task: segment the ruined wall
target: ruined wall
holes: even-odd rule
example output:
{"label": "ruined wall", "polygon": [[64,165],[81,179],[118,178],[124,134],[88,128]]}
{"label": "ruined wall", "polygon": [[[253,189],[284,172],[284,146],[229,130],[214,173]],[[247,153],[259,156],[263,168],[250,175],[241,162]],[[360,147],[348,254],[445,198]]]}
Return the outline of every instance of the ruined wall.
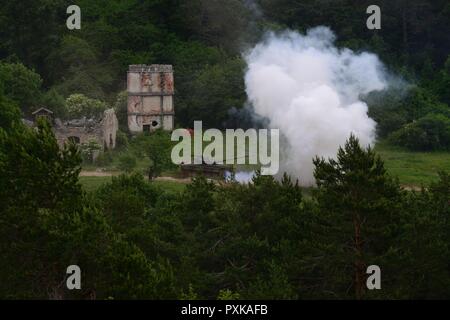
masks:
{"label": "ruined wall", "polygon": [[114,109],[109,109],[104,112],[104,114],[101,125],[102,125],[102,137],[104,144],[104,146],[108,149],[114,149],[116,146],[116,135],[119,127],[117,118]]}
{"label": "ruined wall", "polygon": [[82,144],[87,143],[92,140],[96,141],[100,145],[102,149],[114,149],[116,145],[116,136],[118,129],[118,121],[114,109],[109,109],[104,112],[103,117],[100,121],[83,119],[75,119],[62,122],[56,118],[53,130],[57,139],[58,143],[61,147],[71,139],[75,139],[77,143]]}
{"label": "ruined wall", "polygon": [[91,140],[96,141],[100,146],[104,147],[103,141],[103,137],[101,127],[93,128],[89,128],[82,126],[72,126],[63,124],[62,126],[55,126],[54,131],[56,137],[59,145],[61,147],[67,142],[71,139],[76,139],[77,144],[82,144],[87,143]]}
{"label": "ruined wall", "polygon": [[152,131],[161,128],[168,131],[173,130],[174,124],[174,106],[173,102],[174,86],[173,70],[171,65],[131,65],[129,68],[127,81],[128,93],[128,127],[131,132],[141,132],[145,130]]}

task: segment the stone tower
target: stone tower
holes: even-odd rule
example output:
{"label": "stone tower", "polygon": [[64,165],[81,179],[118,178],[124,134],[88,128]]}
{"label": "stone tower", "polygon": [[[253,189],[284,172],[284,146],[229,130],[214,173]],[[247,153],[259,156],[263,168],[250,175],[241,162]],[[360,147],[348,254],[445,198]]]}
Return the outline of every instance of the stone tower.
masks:
{"label": "stone tower", "polygon": [[173,101],[174,91],[174,86],[173,69],[171,65],[130,65],[127,79],[128,101],[128,127],[131,133],[146,132],[150,132],[160,128],[169,131],[173,130],[174,126],[174,105]]}

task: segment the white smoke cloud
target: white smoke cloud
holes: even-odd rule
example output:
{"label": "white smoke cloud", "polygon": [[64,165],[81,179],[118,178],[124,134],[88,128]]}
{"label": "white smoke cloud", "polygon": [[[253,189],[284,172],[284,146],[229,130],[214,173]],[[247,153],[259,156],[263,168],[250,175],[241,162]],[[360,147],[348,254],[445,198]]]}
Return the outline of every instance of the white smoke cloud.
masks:
{"label": "white smoke cloud", "polygon": [[248,65],[248,69],[245,77],[246,89],[249,101],[253,106],[256,114],[269,119],[271,128],[279,128],[282,136],[280,172],[286,172],[300,179],[301,184],[308,185],[313,183],[313,165],[312,160],[316,155],[326,157],[335,157],[339,146],[343,144],[353,132],[364,146],[374,143],[376,123],[367,116],[368,106],[359,99],[363,95],[375,91],[386,89],[387,85],[382,64],[376,55],[369,53],[356,53],[348,49],[339,49],[334,46],[335,34],[328,27],[318,27],[308,31],[306,35],[291,31],[278,34],[271,33],[245,56]]}

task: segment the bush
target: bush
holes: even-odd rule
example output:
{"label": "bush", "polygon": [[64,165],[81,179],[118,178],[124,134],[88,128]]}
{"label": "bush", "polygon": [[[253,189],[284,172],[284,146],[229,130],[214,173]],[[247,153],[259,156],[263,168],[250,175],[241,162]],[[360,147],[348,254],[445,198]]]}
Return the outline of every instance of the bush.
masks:
{"label": "bush", "polygon": [[401,108],[407,115],[408,120],[412,121],[420,119],[430,114],[443,114],[450,117],[450,111],[448,107],[445,103],[441,103],[437,97],[430,91],[419,87],[415,87],[417,88],[412,89],[402,104]]}
{"label": "bush", "polygon": [[113,107],[116,113],[119,123],[119,129],[123,132],[128,132],[128,118],[127,103],[128,95],[127,91],[122,91],[117,94],[116,102],[115,102]]}
{"label": "bush", "polygon": [[176,168],[171,159],[171,153],[174,143],[172,142],[170,133],[160,130],[150,133],[144,133],[134,136],[131,141],[131,150],[136,157],[142,157],[147,156],[150,160],[149,167],[145,174],[154,178],[161,175],[162,172]]}
{"label": "bush", "polygon": [[418,151],[427,149],[429,145],[427,136],[426,132],[415,124],[411,123],[398,130],[390,135],[389,138],[390,142],[396,145],[408,148],[408,149]]}
{"label": "bush", "polygon": [[118,150],[122,150],[127,148],[129,144],[127,134],[120,130],[118,130],[116,136],[116,147]]}
{"label": "bush", "polygon": [[39,74],[27,68],[22,63],[0,63],[0,86],[4,91],[5,96],[17,103],[24,113],[28,113],[35,110],[29,110],[30,107],[35,105],[36,101],[39,101],[42,95],[41,90],[42,80]]}
{"label": "bush", "polygon": [[145,216],[146,208],[150,208],[155,202],[158,196],[158,191],[155,187],[148,183],[142,175],[134,173],[130,175],[122,175],[112,178],[111,182],[103,185],[97,190],[97,197],[100,202],[102,210],[105,216],[114,229],[122,233],[134,228],[139,228],[144,227],[145,221]]}
{"label": "bush", "polygon": [[18,106],[14,102],[7,98],[0,92],[0,128],[2,128],[8,130],[12,128],[14,122],[15,123],[20,123],[21,115],[22,117],[21,112]]}
{"label": "bush", "polygon": [[409,124],[391,134],[389,138],[392,143],[397,145],[402,146],[414,151],[448,150],[450,149],[450,119],[444,115],[438,114],[429,114],[415,122]]}
{"label": "bush", "polygon": [[97,141],[93,140],[88,141],[90,142],[84,143],[82,144],[80,148],[82,157],[84,163],[90,163],[92,164],[95,160],[99,153],[102,148],[100,144]]}
{"label": "bush", "polygon": [[126,155],[122,155],[119,159],[119,162],[117,168],[124,172],[129,173],[136,167],[137,163],[136,157],[130,154],[124,154]]}
{"label": "bush", "polygon": [[145,150],[148,157],[151,161],[151,164],[149,168],[149,175],[153,178],[157,177],[161,175],[163,171],[168,170],[176,168],[171,159],[171,152],[173,145],[171,141],[170,134],[161,130],[157,130],[148,137],[145,142]]}
{"label": "bush", "polygon": [[66,105],[66,101],[63,96],[58,93],[54,88],[50,89],[50,90],[43,94],[40,104],[41,105],[53,111],[55,117],[66,118],[67,112]]}
{"label": "bush", "polygon": [[406,120],[404,116],[394,112],[389,112],[389,111],[385,113],[384,113],[382,117],[379,121],[377,127],[377,133],[380,137],[384,138],[388,136],[389,134],[398,130],[402,128],[403,124],[404,126],[406,122]]}
{"label": "bush", "polygon": [[82,116],[91,117],[98,117],[107,109],[107,105],[102,101],[94,99],[89,98],[82,94],[71,94],[66,100],[67,110],[68,112],[68,116],[73,117],[84,117]]}
{"label": "bush", "polygon": [[100,166],[106,166],[112,163],[113,159],[113,153],[110,151],[106,151],[104,152],[99,154],[95,160],[95,163]]}

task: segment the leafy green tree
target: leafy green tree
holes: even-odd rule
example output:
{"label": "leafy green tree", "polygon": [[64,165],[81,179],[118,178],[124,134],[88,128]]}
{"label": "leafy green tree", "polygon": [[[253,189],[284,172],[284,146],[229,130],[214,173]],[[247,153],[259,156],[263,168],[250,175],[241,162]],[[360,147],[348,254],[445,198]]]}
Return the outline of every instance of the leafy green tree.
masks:
{"label": "leafy green tree", "polygon": [[248,10],[242,1],[236,0],[232,0],[225,2],[217,0],[194,0],[181,3],[178,10],[183,13],[181,22],[184,30],[180,29],[179,32],[187,33],[193,35],[194,39],[201,40],[209,45],[213,45],[218,47],[222,47],[230,51],[234,51],[239,48],[240,42],[247,29],[247,14]]}
{"label": "leafy green tree", "polygon": [[40,105],[49,109],[53,112],[55,117],[63,118],[63,119],[67,117],[67,113],[68,113],[66,105],[66,101],[63,96],[58,93],[54,88],[52,88],[43,94],[40,103]]}
{"label": "leafy green tree", "polygon": [[81,158],[76,146],[69,144],[60,149],[49,124],[44,120],[39,120],[36,130],[22,126],[17,126],[7,132],[1,130],[0,135],[1,172],[2,202],[5,207],[19,203],[30,204],[43,208],[53,209],[59,201],[70,201],[70,198],[80,194],[81,190],[78,181]]}
{"label": "leafy green tree", "polygon": [[267,276],[265,272],[258,275],[257,280],[251,283],[246,293],[247,298],[258,299],[281,300],[297,299],[298,297],[295,292],[295,286],[289,278],[284,268],[273,261],[269,263]]}
{"label": "leafy green tree", "polygon": [[447,116],[440,114],[429,114],[417,121],[407,125],[390,135],[389,139],[392,143],[409,148],[414,151],[444,150],[448,150],[450,147],[450,120]]}
{"label": "leafy green tree", "polygon": [[441,114],[447,115],[447,117],[450,116],[450,111],[447,105],[440,102],[435,94],[429,90],[420,87],[416,87],[410,91],[402,104],[402,109],[406,112],[408,121],[409,122],[420,119],[430,113]]}
{"label": "leafy green tree", "polygon": [[96,140],[92,139],[87,142],[83,143],[80,147],[80,151],[82,158],[85,163],[94,163],[95,160],[98,155],[102,149],[102,147]]}
{"label": "leafy green tree", "polygon": [[[233,59],[217,65],[209,66],[202,70],[191,84],[191,90],[185,102],[186,105],[182,104],[179,108],[179,112],[185,121],[188,127],[192,127],[195,120],[202,120],[205,127],[223,128],[228,117],[230,108],[235,108],[239,109],[244,105],[246,97],[244,89],[244,64],[242,60],[238,59]],[[210,112],[214,109],[214,113]]]}
{"label": "leafy green tree", "polygon": [[123,154],[119,159],[119,161],[118,168],[123,171],[127,173],[129,173],[136,167],[137,163],[136,157],[130,154]]}
{"label": "leafy green tree", "polygon": [[126,91],[122,91],[117,94],[116,102],[114,104],[114,109],[119,123],[119,127],[122,132],[127,133],[128,131],[128,115],[127,104],[128,94]]}
{"label": "leafy green tree", "polygon": [[112,182],[101,187],[97,192],[98,199],[102,202],[101,207],[109,222],[115,229],[122,232],[133,226],[139,226],[139,223],[144,223],[146,209],[152,206],[157,197],[157,193],[153,186],[146,182],[143,176],[138,174],[133,174],[129,176],[122,175],[117,177],[113,177]]}
{"label": "leafy green tree", "polygon": [[99,118],[102,114],[107,108],[107,104],[102,101],[94,99],[89,98],[82,94],[72,94],[66,99],[67,113],[68,116],[73,118],[82,117],[86,117],[88,118],[92,117]]}
{"label": "leafy green tree", "polygon": [[22,63],[6,63],[2,62],[0,65],[0,87],[3,88],[4,94],[19,105],[22,111],[27,114],[33,112],[39,103],[42,94],[41,91],[42,80],[39,74],[27,68]]}
{"label": "leafy green tree", "polygon": [[28,68],[32,66],[45,78],[50,67],[44,62],[58,44],[58,40],[67,29],[65,25],[67,17],[65,10],[72,2],[65,0],[24,0],[19,3],[7,2],[2,3],[0,26],[0,58],[11,57],[15,57],[24,63]]}
{"label": "leafy green tree", "polygon": [[10,130],[12,126],[16,123],[20,122],[21,114],[20,110],[16,105],[16,104],[9,99],[7,98],[0,92],[0,129]]}
{"label": "leafy green tree", "polygon": [[96,99],[104,99],[108,96],[106,93],[112,84],[113,80],[111,69],[104,63],[100,61],[98,49],[85,40],[75,36],[68,35],[64,36],[58,49],[54,50],[48,58],[49,64],[52,64],[51,77],[55,79],[55,89],[64,96],[67,97],[71,94],[77,92]]}
{"label": "leafy green tree", "polygon": [[449,55],[443,68],[440,73],[439,77],[439,81],[437,85],[437,91],[443,101],[448,105],[450,105],[450,55]]}
{"label": "leafy green tree", "polygon": [[170,133],[161,130],[157,130],[149,135],[144,134],[143,138],[144,140],[143,149],[151,162],[149,169],[149,177],[153,178],[161,175],[163,171],[168,170],[176,168],[171,159],[171,153],[173,144],[170,138]]}
{"label": "leafy green tree", "polygon": [[116,134],[116,149],[120,150],[127,149],[129,145],[129,142],[127,134],[120,130],[118,130]]}
{"label": "leafy green tree", "polygon": [[221,290],[218,295],[217,300],[238,300],[240,296],[238,293],[233,293],[231,290],[227,289],[225,290]]}

